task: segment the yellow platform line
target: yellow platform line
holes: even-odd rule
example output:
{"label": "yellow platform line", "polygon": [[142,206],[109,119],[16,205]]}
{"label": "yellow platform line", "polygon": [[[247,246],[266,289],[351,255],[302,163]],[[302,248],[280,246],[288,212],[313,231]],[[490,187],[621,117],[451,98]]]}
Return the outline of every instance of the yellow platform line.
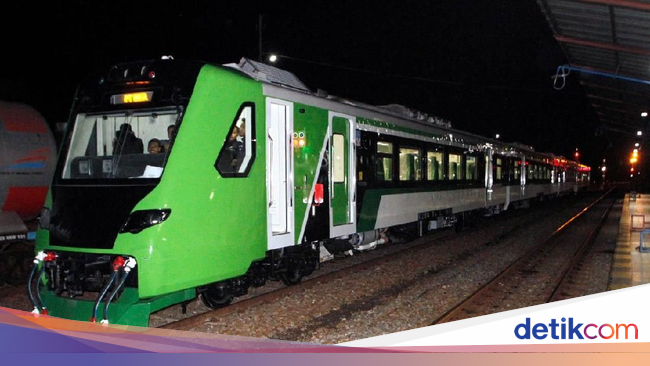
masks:
{"label": "yellow platform line", "polygon": [[624,201],[617,237],[617,242],[610,272],[610,278],[608,286],[608,291],[630,287],[633,285],[631,269],[632,269],[631,260],[631,253],[632,249],[630,243],[630,231],[631,219],[629,207],[629,194],[626,194]]}

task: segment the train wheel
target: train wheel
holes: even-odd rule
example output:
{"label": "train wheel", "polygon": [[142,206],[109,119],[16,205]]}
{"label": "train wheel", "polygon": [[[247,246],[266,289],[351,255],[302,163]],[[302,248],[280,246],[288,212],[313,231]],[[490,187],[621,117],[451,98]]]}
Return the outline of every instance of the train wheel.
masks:
{"label": "train wheel", "polygon": [[207,287],[206,289],[201,292],[200,297],[203,304],[207,307],[211,309],[216,309],[224,307],[228,305],[232,302],[233,298],[232,294],[227,287],[219,286],[212,284]]}
{"label": "train wheel", "polygon": [[302,281],[303,275],[301,267],[297,265],[291,265],[287,268],[287,272],[281,274],[281,279],[284,284],[288,286],[297,285]]}

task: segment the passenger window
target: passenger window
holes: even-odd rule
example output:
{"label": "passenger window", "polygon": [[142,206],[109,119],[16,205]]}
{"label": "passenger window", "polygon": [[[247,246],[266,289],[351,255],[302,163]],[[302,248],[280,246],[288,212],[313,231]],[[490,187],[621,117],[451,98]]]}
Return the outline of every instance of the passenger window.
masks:
{"label": "passenger window", "polygon": [[239,111],[230,128],[216,162],[215,166],[223,177],[243,177],[247,176],[254,159],[255,154],[254,147],[254,103],[247,102],[243,104]]}
{"label": "passenger window", "polygon": [[408,148],[400,148],[399,153],[399,162],[400,172],[399,177],[400,181],[413,181],[421,179],[421,175],[420,152],[418,149]]}
{"label": "passenger window", "polygon": [[443,152],[437,152],[427,151],[427,180],[435,181],[444,179]]}
{"label": "passenger window", "polygon": [[521,162],[517,160],[516,160],[514,161],[513,162],[514,176],[514,180],[515,182],[520,180],[520,170]]}
{"label": "passenger window", "polygon": [[377,141],[377,154],[376,167],[377,181],[392,181],[393,175],[392,159],[393,153],[393,144],[389,142]]}
{"label": "passenger window", "polygon": [[333,170],[333,183],[341,183],[345,181],[345,137],[341,134],[333,134],[332,158]]}
{"label": "passenger window", "polygon": [[478,174],[477,161],[476,157],[472,156],[468,156],[466,157],[466,161],[465,178],[468,180],[477,180],[478,178]]}
{"label": "passenger window", "polygon": [[449,158],[448,177],[449,180],[458,180],[462,179],[462,169],[461,171],[462,156],[457,154],[449,154]]}
{"label": "passenger window", "polygon": [[502,159],[500,158],[496,158],[495,171],[496,171],[494,179],[497,180],[501,180],[503,179],[502,174]]}

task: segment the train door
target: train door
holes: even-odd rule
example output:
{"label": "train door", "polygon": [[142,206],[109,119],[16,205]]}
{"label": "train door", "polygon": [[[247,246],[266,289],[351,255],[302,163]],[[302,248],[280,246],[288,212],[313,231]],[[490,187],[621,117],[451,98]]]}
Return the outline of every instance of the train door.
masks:
{"label": "train door", "polygon": [[329,117],[331,135],[329,148],[330,164],[330,236],[335,237],[351,234],[356,231],[356,204],[355,199],[356,195],[354,133],[354,117],[330,112]]}
{"label": "train door", "polygon": [[267,192],[267,227],[268,249],[277,249],[295,244],[294,233],[294,214],[292,188],[293,184],[293,150],[291,146],[291,138],[293,131],[293,104],[285,101],[268,98],[266,108],[266,156],[267,176],[266,180]]}

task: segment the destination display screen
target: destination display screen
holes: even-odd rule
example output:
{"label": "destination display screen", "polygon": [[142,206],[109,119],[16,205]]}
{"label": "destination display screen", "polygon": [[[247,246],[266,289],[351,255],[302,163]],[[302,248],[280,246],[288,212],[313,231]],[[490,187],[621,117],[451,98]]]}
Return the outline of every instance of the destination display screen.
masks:
{"label": "destination display screen", "polygon": [[149,91],[145,92],[141,92],[121,94],[111,95],[111,104],[115,105],[118,104],[126,104],[137,103],[150,102],[153,95],[153,91]]}

